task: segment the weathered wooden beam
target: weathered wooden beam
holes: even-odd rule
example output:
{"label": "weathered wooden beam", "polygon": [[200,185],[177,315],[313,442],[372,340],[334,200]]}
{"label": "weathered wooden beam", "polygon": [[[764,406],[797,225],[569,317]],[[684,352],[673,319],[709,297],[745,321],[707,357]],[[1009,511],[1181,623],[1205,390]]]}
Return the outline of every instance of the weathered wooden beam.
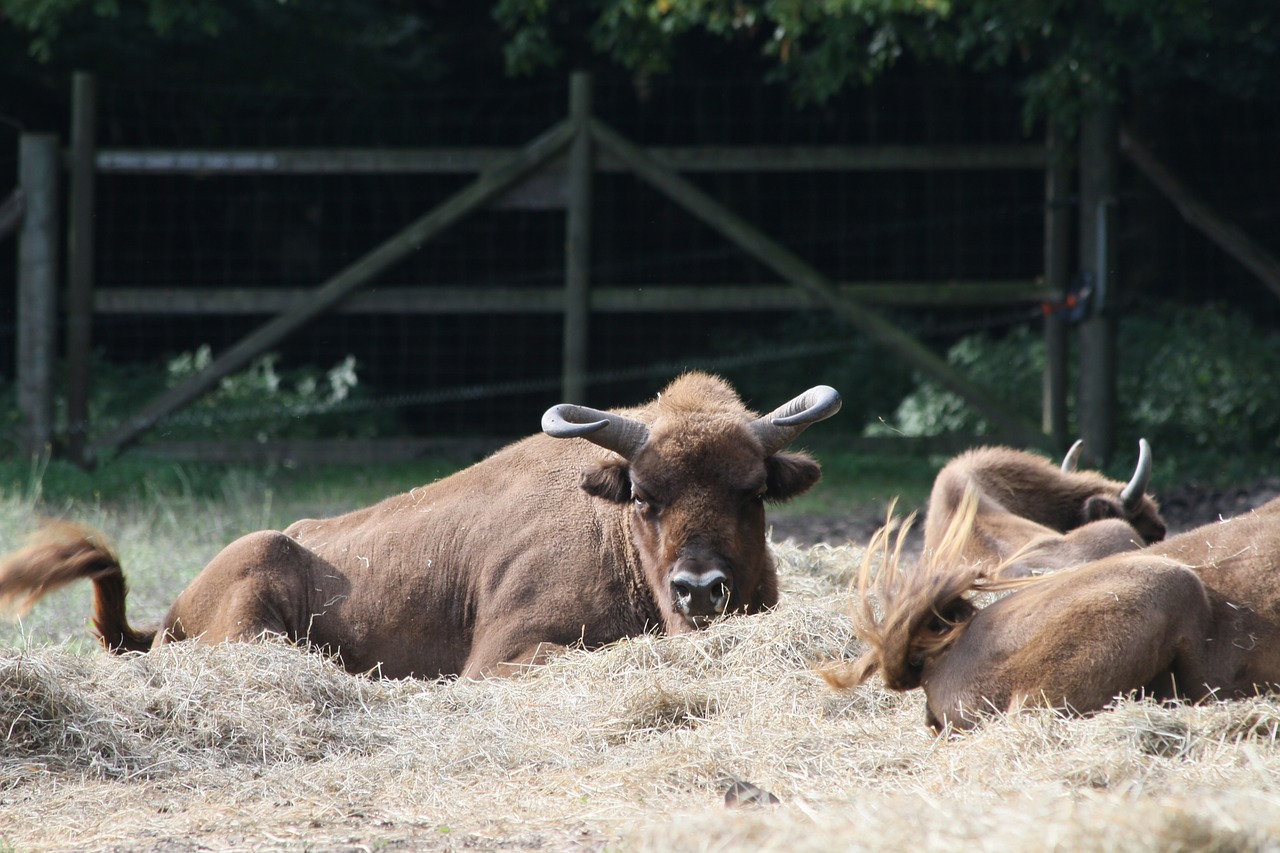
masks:
{"label": "weathered wooden beam", "polygon": [[569,114],[575,130],[575,135],[570,147],[565,243],[565,275],[563,309],[562,382],[561,392],[564,400],[587,403],[586,395],[590,310],[590,278],[593,148],[589,127],[592,105],[592,80],[589,74],[580,71],[571,76]]}
{"label": "weathered wooden beam", "polygon": [[47,452],[53,442],[60,242],[59,185],[61,153],[57,136],[52,134],[23,134],[19,141],[19,178],[22,192],[27,200],[18,239],[18,261],[16,295],[16,393],[20,420],[18,441],[22,452],[31,457]]}
{"label": "weathered wooden beam", "polygon": [[1126,130],[1120,132],[1120,150],[1144,175],[1163,194],[1174,204],[1183,218],[1245,267],[1276,295],[1280,295],[1280,261],[1225,217],[1213,210],[1207,202],[1173,174],[1145,145]]}
{"label": "weathered wooden beam", "polygon": [[1109,462],[1115,449],[1117,341],[1117,316],[1113,307],[1121,303],[1114,291],[1121,281],[1115,270],[1114,212],[1118,169],[1116,116],[1113,107],[1100,104],[1082,118],[1078,139],[1079,153],[1078,270],[1089,279],[1092,290],[1089,313],[1078,326],[1079,372],[1078,416],[1080,436],[1085,442],[1085,464],[1092,467]]}
{"label": "weathered wooden beam", "polygon": [[94,445],[93,452],[125,446],[166,416],[198,398],[223,378],[246,365],[255,357],[348,296],[352,292],[492,198],[552,157],[569,143],[574,133],[573,125],[566,121],[558,124],[505,160],[482,173],[476,180],[324,283],[306,297],[247,336],[217,357],[208,367],[155,398]]}
{"label": "weathered wooden beam", "polygon": [[[1053,295],[1045,299],[1046,303],[1061,305],[1070,286],[1072,217],[1075,209],[1068,201],[1071,194],[1071,176],[1061,131],[1050,122],[1046,137],[1044,240],[1045,289]],[[1046,313],[1044,325],[1045,365],[1042,380],[1042,429],[1051,436],[1058,450],[1065,450],[1068,443],[1068,418],[1069,350],[1066,318],[1060,310]]]}
{"label": "weathered wooden beam", "polygon": [[592,120],[592,132],[597,142],[629,165],[634,172],[747,253],[808,294],[876,342],[913,365],[947,388],[962,396],[1011,441],[1028,446],[1045,447],[1048,443],[1046,435],[1031,422],[1011,410],[987,391],[972,382],[910,335],[866,306],[837,291],[833,283],[818,271],[702,191],[667,165],[598,120]]}
{"label": "weathered wooden beam", "polygon": [[[513,154],[515,149],[499,147],[467,148],[375,149],[103,149],[96,154],[98,172],[124,174],[468,174],[479,172]],[[650,147],[650,153],[677,170],[689,172],[773,172],[951,170],[1029,170],[1045,168],[1044,151],[1037,145],[917,146],[746,146]],[[598,156],[595,170],[603,172],[625,172],[627,165],[617,157]]]}
{"label": "weathered wooden beam", "polygon": [[[332,310],[340,314],[520,314],[559,313],[564,310],[563,291],[553,287],[382,286],[370,292],[355,292]],[[732,284],[714,285],[649,284],[626,288],[591,288],[589,307],[595,313],[810,310],[820,306],[816,300],[793,286]],[[299,288],[160,288],[98,288],[95,292],[95,313],[117,315],[276,314],[307,298],[310,290]],[[1060,296],[1035,280],[1018,281],[993,281],[842,283],[833,285],[840,294],[869,304],[897,307],[968,306],[1024,304],[1037,305]]]}
{"label": "weathered wooden beam", "polygon": [[96,80],[91,74],[79,72],[73,76],[72,108],[69,164],[70,198],[68,251],[68,282],[65,308],[66,322],[66,348],[67,452],[75,464],[88,465],[89,398],[91,381],[92,318],[94,258],[94,226],[96,178],[94,164],[96,141]]}
{"label": "weathered wooden beam", "polygon": [[514,148],[476,146],[466,148],[390,149],[104,149],[97,154],[96,163],[99,172],[121,174],[195,174],[199,175],[296,174],[417,174],[425,173],[470,174],[482,171],[517,153]]}

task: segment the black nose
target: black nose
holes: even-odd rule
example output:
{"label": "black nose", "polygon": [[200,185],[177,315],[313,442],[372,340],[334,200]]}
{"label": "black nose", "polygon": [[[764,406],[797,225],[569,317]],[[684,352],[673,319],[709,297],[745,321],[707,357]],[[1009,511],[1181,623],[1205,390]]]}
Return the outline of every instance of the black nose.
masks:
{"label": "black nose", "polygon": [[713,568],[698,570],[692,567],[678,567],[670,581],[673,602],[677,610],[688,617],[714,617],[724,614],[728,608],[731,594],[730,578],[722,570]]}

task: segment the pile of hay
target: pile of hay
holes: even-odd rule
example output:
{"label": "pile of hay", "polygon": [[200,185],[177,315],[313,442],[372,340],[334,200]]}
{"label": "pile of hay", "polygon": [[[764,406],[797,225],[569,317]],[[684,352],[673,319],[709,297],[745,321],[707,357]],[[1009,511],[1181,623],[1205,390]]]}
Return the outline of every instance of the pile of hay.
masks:
{"label": "pile of hay", "polygon": [[[486,682],[385,682],[348,676],[321,657],[276,642],[206,648],[184,644],[125,659],[38,644],[33,626],[0,653],[0,850],[375,849],[641,851],[699,850],[1181,850],[1269,848],[1280,835],[1280,702],[1269,699],[1193,707],[1130,702],[1090,719],[1066,719],[1041,711],[995,721],[965,736],[937,739],[924,728],[922,696],[889,694],[875,682],[845,693],[832,692],[812,670],[817,662],[859,653],[846,611],[846,584],[863,553],[856,547],[801,549],[778,545],[784,598],[772,614],[726,621],[694,636],[630,639],[598,653],[568,653],[520,678]],[[725,790],[754,791],[771,793],[777,804],[726,806]]]}

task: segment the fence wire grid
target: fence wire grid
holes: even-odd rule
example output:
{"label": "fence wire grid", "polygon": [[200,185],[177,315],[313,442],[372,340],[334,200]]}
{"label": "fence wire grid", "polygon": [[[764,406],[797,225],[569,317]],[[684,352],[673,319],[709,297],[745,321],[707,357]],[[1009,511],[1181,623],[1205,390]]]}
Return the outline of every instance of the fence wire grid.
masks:
{"label": "fence wire grid", "polygon": [[[150,290],[304,288],[320,283],[470,181],[469,175],[104,175],[98,177],[95,287]],[[694,174],[693,182],[837,282],[1035,280],[1043,267],[1044,174],[1036,170],[882,171]],[[409,434],[523,433],[558,392],[563,331],[558,313],[327,314],[280,346],[282,365],[325,367],[353,354],[364,394],[340,411],[354,419],[375,408],[394,413],[397,429]],[[98,143],[101,148],[202,148],[520,146],[565,116],[569,94],[565,85],[513,85],[491,90],[442,89],[411,96],[339,97],[102,86],[99,94]],[[642,145],[801,145],[1028,144],[1015,86],[998,78],[906,74],[819,107],[797,108],[782,88],[725,80],[659,81],[643,94],[621,79],[595,81],[594,114]],[[857,359],[909,383],[902,371],[862,351],[854,333],[797,311],[596,314],[591,321],[588,403],[608,407],[649,398],[667,376],[689,366],[719,369],[764,406],[776,395],[825,381],[833,363]],[[591,286],[625,288],[777,284],[777,277],[633,175],[597,172],[593,193]],[[368,288],[558,289],[563,286],[565,225],[563,210],[491,209],[476,213],[417,251]],[[1193,283],[1211,277],[1229,299],[1249,299],[1254,287],[1129,177],[1122,236],[1140,246],[1164,246],[1129,263],[1136,295],[1205,296]],[[154,316],[110,313],[94,318],[95,352],[104,363],[162,370],[167,360],[206,344],[218,353],[270,318],[245,314]],[[1255,117],[1219,139],[1201,131],[1170,152],[1175,163],[1200,167],[1217,151],[1245,152],[1234,170],[1192,172],[1256,232],[1277,228],[1276,211],[1235,175],[1278,140],[1275,119]],[[893,315],[942,349],[963,333],[1037,322],[1038,311],[1000,306],[987,309],[916,310]],[[847,409],[851,429],[885,414],[895,391],[881,388],[882,396]],[[0,241],[0,296],[12,306],[15,240]],[[13,313],[0,317],[0,376],[13,376]],[[1159,125],[1173,135],[1194,118],[1172,104]],[[95,432],[124,414],[100,410]],[[1274,314],[1273,301],[1258,295],[1260,315]]]}

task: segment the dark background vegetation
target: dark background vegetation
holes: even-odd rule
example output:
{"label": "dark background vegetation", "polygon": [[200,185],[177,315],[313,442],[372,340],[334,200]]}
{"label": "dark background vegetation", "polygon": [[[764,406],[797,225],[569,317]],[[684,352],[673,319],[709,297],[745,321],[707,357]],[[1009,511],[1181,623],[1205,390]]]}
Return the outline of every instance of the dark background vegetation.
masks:
{"label": "dark background vegetation", "polygon": [[[1068,135],[1085,110],[1112,107],[1185,181],[1256,240],[1274,251],[1280,228],[1280,108],[1280,15],[1273,3],[1110,0],[1081,9],[1067,2],[855,2],[807,4],[503,0],[497,3],[381,2],[6,0],[0,3],[0,196],[14,184],[18,131],[68,132],[70,73],[91,70],[100,85],[98,141],[103,146],[251,147],[521,145],[564,114],[569,70],[593,71],[598,115],[644,145],[1011,143],[1041,140],[1050,115]],[[561,323],[556,315],[330,317],[322,319],[212,399],[174,418],[152,438],[526,434],[557,391]],[[1280,411],[1275,387],[1279,299],[1195,231],[1138,174],[1123,167],[1121,211],[1121,446],[1145,434],[1171,469],[1224,480],[1263,472],[1275,457]],[[148,288],[308,286],[345,264],[461,185],[463,176],[393,178],[104,177],[99,181],[98,285]],[[1043,178],[1035,172],[716,175],[698,182],[837,281],[1033,278],[1041,273]],[[984,433],[982,422],[846,328],[819,313],[612,316],[593,319],[591,401],[602,406],[644,400],[679,368],[706,366],[728,375],[757,408],[771,407],[818,381],[838,386],[848,403],[826,432],[901,434]],[[592,278],[599,285],[771,283],[774,279],[662,198],[624,175],[597,178]],[[388,274],[388,284],[556,288],[562,284],[563,215],[509,210],[478,214]],[[209,344],[216,353],[264,320],[260,317],[171,319],[107,316],[95,324],[95,424],[109,423],[185,369],[177,359]],[[1036,418],[1039,402],[1038,308],[915,310],[894,317]],[[0,244],[0,387],[13,377],[13,238]],[[353,354],[360,381],[339,400],[329,392],[332,370]]]}

